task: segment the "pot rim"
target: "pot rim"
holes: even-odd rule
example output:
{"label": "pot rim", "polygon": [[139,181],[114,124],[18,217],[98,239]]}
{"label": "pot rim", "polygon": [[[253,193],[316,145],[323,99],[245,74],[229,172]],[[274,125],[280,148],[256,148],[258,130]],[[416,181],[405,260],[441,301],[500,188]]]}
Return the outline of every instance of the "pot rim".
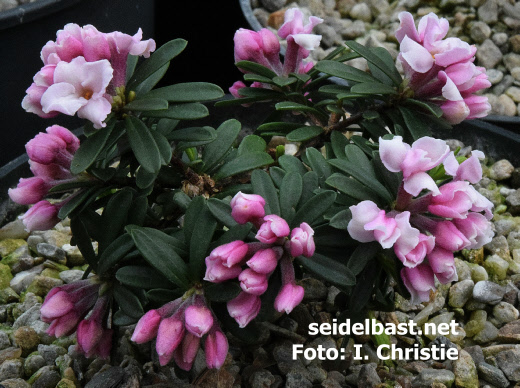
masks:
{"label": "pot rim", "polygon": [[6,29],[29,22],[36,20],[69,7],[78,3],[83,0],[39,0],[34,2],[21,5],[11,9],[1,12],[0,13],[0,30]]}

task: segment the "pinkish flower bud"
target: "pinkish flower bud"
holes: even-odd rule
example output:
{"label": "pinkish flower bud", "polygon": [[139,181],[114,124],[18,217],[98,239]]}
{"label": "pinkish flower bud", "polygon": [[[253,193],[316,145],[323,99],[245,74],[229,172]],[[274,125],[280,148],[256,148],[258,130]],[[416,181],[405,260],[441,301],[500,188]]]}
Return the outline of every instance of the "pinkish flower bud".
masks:
{"label": "pinkish flower bud", "polygon": [[219,330],[215,330],[217,331],[210,332],[206,338],[204,350],[205,350],[206,362],[208,368],[219,369],[225,362],[229,347],[227,339],[225,335]]}
{"label": "pinkish flower bud", "polygon": [[132,341],[139,344],[144,343],[150,341],[157,336],[158,329],[162,318],[156,310],[149,310],[146,314],[142,316],[138,322],[131,338]]}
{"label": "pinkish flower bud", "polygon": [[166,318],[161,321],[157,333],[156,350],[159,356],[161,365],[166,365],[171,359],[175,350],[181,342],[184,336],[185,330],[184,323],[173,315],[172,317]]}
{"label": "pinkish flower bud", "polygon": [[27,231],[48,230],[53,228],[60,220],[58,217],[59,207],[51,204],[47,201],[43,200],[43,201],[38,202],[29,209],[22,217],[23,223]]}
{"label": "pinkish flower bud", "polygon": [[173,354],[174,359],[177,365],[182,369],[186,371],[190,370],[192,366],[200,346],[200,338],[190,333],[186,333],[182,342],[180,346],[177,347]]}
{"label": "pinkish flower bud", "polygon": [[412,268],[423,262],[426,255],[432,251],[435,245],[435,240],[433,236],[427,236],[421,233],[418,236],[418,242],[416,246],[410,250],[404,249],[403,245],[399,245],[399,239],[394,246],[394,250],[397,256],[404,266]]}
{"label": "pinkish flower bud", "polygon": [[313,240],[314,231],[307,223],[303,222],[299,228],[294,228],[291,233],[290,246],[290,251],[292,256],[295,257],[302,255],[307,257],[311,257],[314,253],[315,249],[314,238]]}
{"label": "pinkish flower bud", "polygon": [[46,332],[48,334],[56,337],[60,337],[72,334],[76,328],[82,317],[78,312],[73,310],[58,318],[51,321],[46,321],[42,316],[42,320],[46,322],[52,322]]}
{"label": "pinkish flower bud", "polygon": [[26,150],[30,159],[38,163],[44,164],[46,165],[54,163],[58,164],[68,169],[73,156],[67,149],[67,143],[59,137],[45,133],[39,133],[26,144]]}
{"label": "pinkish flower bud", "polygon": [[239,240],[238,240],[222,245],[214,249],[210,254],[209,258],[212,262],[218,260],[225,266],[229,268],[242,262],[248,251],[248,247],[247,244]]}
{"label": "pinkish flower bud", "polygon": [[56,181],[74,178],[70,171],[66,168],[57,164],[52,163],[47,165],[41,164],[31,160],[29,162],[30,168],[35,177],[39,178],[50,184],[54,185]]}
{"label": "pinkish flower bud", "polygon": [[293,283],[288,283],[283,286],[279,292],[275,300],[274,305],[275,309],[280,312],[284,311],[288,314],[299,304],[300,304],[304,296],[304,289],[300,286]]}
{"label": "pinkish flower bud", "polygon": [[66,150],[72,154],[73,154],[78,150],[80,146],[80,142],[78,138],[68,129],[58,125],[54,125],[47,128],[46,131],[49,134],[57,137],[64,141],[66,145]]}
{"label": "pinkish flower bud", "polygon": [[264,274],[258,273],[249,268],[245,270],[239,275],[238,280],[240,281],[240,285],[243,291],[255,295],[262,295],[267,289],[268,285],[267,276]]}
{"label": "pinkish flower bud", "polygon": [[470,212],[466,219],[458,219],[453,221],[458,230],[465,235],[470,242],[470,244],[466,249],[476,249],[480,248],[491,241],[494,235],[491,222],[489,222],[483,214]]}
{"label": "pinkish flower bud", "polygon": [[247,264],[251,269],[257,273],[265,274],[269,274],[274,271],[282,254],[282,250],[277,247],[272,248],[258,250],[247,262]]}
{"label": "pinkish flower bud", "polygon": [[191,305],[186,308],[185,313],[185,326],[187,330],[197,337],[201,337],[208,332],[213,325],[213,317],[211,311],[206,306],[202,305]]}
{"label": "pinkish flower bud", "polygon": [[[60,317],[66,314],[74,308],[74,302],[75,301],[71,300],[70,294],[64,291],[58,291],[51,296],[46,298],[41,308],[41,315],[43,319],[50,320]],[[59,288],[55,288],[55,290],[59,290]]]}
{"label": "pinkish flower bud", "polygon": [[91,352],[90,356],[96,355],[103,359],[107,359],[109,358],[112,346],[112,342],[113,330],[111,329],[104,329],[101,337],[96,348]]}
{"label": "pinkish flower bud", "polygon": [[78,326],[77,333],[77,339],[78,345],[85,354],[89,357],[91,353],[97,346],[100,340],[103,335],[103,328],[100,322],[93,319],[82,320]]}
{"label": "pinkish flower bud", "polygon": [[482,167],[479,159],[483,159],[484,155],[481,151],[473,150],[470,157],[459,164],[452,151],[443,162],[446,173],[454,177],[454,180],[464,180],[474,184],[478,183],[482,178]]}
{"label": "pinkish flower bud", "polygon": [[209,256],[206,259],[206,271],[205,275],[204,280],[214,283],[218,283],[238,277],[242,270],[240,266],[238,265],[230,267],[223,265],[221,261],[217,260],[211,260]]}
{"label": "pinkish flower bud", "polygon": [[236,98],[241,98],[244,96],[241,96],[239,90],[247,86],[241,81],[237,81],[229,88],[229,92]]}
{"label": "pinkish flower bud", "polygon": [[18,185],[15,189],[9,189],[8,192],[9,197],[15,202],[23,205],[34,204],[42,199],[47,193],[50,187],[44,180],[38,177],[26,178],[28,179],[21,178]]}
{"label": "pinkish flower bud", "polygon": [[458,279],[457,273],[455,265],[453,253],[440,247],[436,247],[428,256],[428,261],[430,265],[438,280],[443,284],[449,283]]}
{"label": "pinkish flower bud", "polygon": [[452,181],[440,187],[440,194],[432,197],[430,205],[428,207],[428,211],[433,214],[446,218],[455,218],[459,219],[466,218],[468,211],[473,207],[473,201],[472,197],[473,191],[470,190],[469,182],[463,181]]}
{"label": "pinkish flower bud", "polygon": [[438,222],[434,232],[435,240],[436,245],[445,249],[452,252],[455,252],[465,248],[471,245],[470,241],[466,237],[451,221],[442,221]]}
{"label": "pinkish flower bud", "polygon": [[242,192],[238,192],[231,201],[230,205],[232,209],[232,217],[240,224],[244,224],[251,221],[252,222],[259,218],[264,217],[265,213],[264,207],[265,205],[265,201],[260,195],[250,194],[243,194]]}
{"label": "pinkish flower bud", "polygon": [[246,327],[252,319],[253,319],[257,316],[260,310],[261,305],[261,301],[259,297],[255,295],[244,292],[241,292],[238,296],[231,300],[227,304],[227,308],[229,315],[235,319],[239,325],[240,329]]}
{"label": "pinkish flower bud", "polygon": [[416,304],[430,300],[430,291],[435,291],[434,273],[428,264],[422,263],[413,268],[404,267],[401,271],[401,277],[406,287],[411,295],[411,303]]}
{"label": "pinkish flower bud", "polygon": [[266,244],[278,244],[282,243],[285,238],[289,235],[290,229],[286,221],[282,218],[276,215],[272,214],[264,217],[264,223],[260,227],[257,233],[256,238],[260,241]]}

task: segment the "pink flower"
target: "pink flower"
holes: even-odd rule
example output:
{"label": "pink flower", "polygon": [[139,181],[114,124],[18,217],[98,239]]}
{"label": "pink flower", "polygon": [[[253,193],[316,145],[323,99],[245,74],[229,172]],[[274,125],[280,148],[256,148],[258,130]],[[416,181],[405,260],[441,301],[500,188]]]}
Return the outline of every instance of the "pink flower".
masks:
{"label": "pink flower", "polygon": [[27,231],[48,230],[53,228],[60,220],[58,216],[59,209],[58,205],[54,205],[45,200],[43,200],[38,202],[34,205],[21,217],[24,225]]}
{"label": "pink flower", "polygon": [[428,261],[438,280],[443,284],[449,283],[458,279],[454,259],[453,253],[451,251],[444,249],[440,247],[436,247],[428,256]]}
{"label": "pink flower", "polygon": [[138,322],[134,331],[132,335],[131,340],[139,344],[147,342],[151,340],[157,336],[158,329],[162,318],[159,313],[155,310],[149,310]]}
{"label": "pink flower", "polygon": [[8,192],[9,197],[15,202],[24,205],[33,204],[37,202],[42,200],[47,193],[50,187],[44,180],[38,177],[26,178],[28,179],[21,178],[18,185],[15,189],[9,189]]}
{"label": "pink flower", "polygon": [[204,280],[215,283],[218,283],[238,277],[242,270],[239,265],[228,267],[218,260],[212,260],[209,256],[206,259],[206,271],[205,275]]}
{"label": "pink flower", "polygon": [[100,340],[104,333],[102,332],[104,331],[102,325],[97,321],[88,319],[81,321],[78,327],[77,332],[77,339],[78,345],[88,358],[92,355],[92,351],[96,348]]}
{"label": "pink flower", "polygon": [[180,319],[175,316],[170,316],[172,317],[165,318],[161,321],[157,332],[156,351],[159,356],[160,364],[164,365],[168,364],[173,356],[173,354],[185,336],[185,329],[184,324]]}
{"label": "pink flower", "polygon": [[491,110],[491,106],[486,96],[474,95],[471,95],[464,97],[464,103],[468,106],[469,110],[469,115],[465,118],[470,119],[481,118],[487,116]]}
{"label": "pink flower", "polygon": [[277,73],[281,72],[282,66],[280,60],[280,45],[276,36],[269,30],[264,28],[257,32],[241,28],[235,33],[234,40],[235,47],[234,45],[235,62],[246,60],[260,64],[271,69]]}
{"label": "pink flower", "polygon": [[453,181],[440,187],[440,194],[432,197],[430,205],[428,207],[428,211],[433,214],[446,218],[455,218],[459,219],[466,218],[468,211],[473,207],[473,193],[467,181]]}
{"label": "pink flower", "polygon": [[106,89],[112,78],[113,70],[110,64],[107,60],[102,60],[94,62],[88,62],[82,57],[76,57],[69,63],[61,61],[57,64],[54,74],[54,83],[43,93],[41,101],[43,111],[46,113],[53,111],[57,111],[69,115],[73,115],[77,113],[79,117],[88,119],[93,123],[95,128],[100,128],[106,126],[103,122],[111,111],[111,102],[105,98]]}
{"label": "pink flower", "polygon": [[227,339],[225,335],[220,330],[216,330],[209,333],[206,339],[204,349],[205,350],[206,362],[208,368],[219,369],[225,362],[229,347]]}
{"label": "pink flower", "polygon": [[244,292],[254,295],[262,295],[266,291],[268,287],[268,283],[266,274],[258,273],[253,270],[249,268],[241,272],[238,278],[241,287]]}
{"label": "pink flower", "polygon": [[347,228],[348,232],[352,238],[363,243],[368,242],[375,241],[373,230],[366,230],[365,225],[376,219],[381,211],[374,202],[367,200],[361,202],[357,205],[350,206],[350,210],[352,214],[352,218],[349,223]]}
{"label": "pink flower", "polygon": [[427,254],[433,250],[435,244],[435,240],[433,236],[427,236],[421,233],[420,233],[418,237],[419,241],[415,247],[411,250],[407,252],[401,249],[399,245],[399,239],[394,246],[394,250],[398,258],[402,261],[404,266],[412,268],[423,262],[423,261]]}
{"label": "pink flower", "polygon": [[400,236],[400,231],[394,218],[386,217],[385,211],[381,210],[378,214],[376,218],[370,222],[364,225],[364,229],[368,231],[373,231],[374,239],[380,243],[383,248],[390,248]]}
{"label": "pink flower", "polygon": [[265,212],[264,208],[265,204],[265,200],[259,195],[251,194],[243,194],[242,192],[238,192],[233,198],[230,203],[232,210],[232,217],[240,224],[244,224],[248,222],[252,222],[256,220],[265,216]]}
{"label": "pink flower", "polygon": [[263,217],[264,222],[259,229],[255,237],[260,241],[266,244],[278,244],[282,243],[285,238],[289,235],[290,229],[286,221],[280,217],[273,214]]}
{"label": "pink flower", "polygon": [[27,94],[22,101],[22,107],[28,112],[34,113],[43,118],[51,118],[56,116],[59,112],[52,111],[47,113],[43,112],[41,104],[41,97],[48,88],[54,81],[54,72],[56,65],[45,65],[33,78],[33,83],[26,91]]}
{"label": "pink flower", "polygon": [[229,92],[236,98],[240,98],[244,96],[240,95],[239,90],[247,86],[241,81],[237,81],[229,88]]}
{"label": "pink flower", "polygon": [[436,228],[434,232],[435,240],[436,245],[447,250],[454,252],[466,248],[471,245],[470,241],[466,237],[454,224],[450,221],[445,220],[437,223]]}
{"label": "pink flower", "polygon": [[464,219],[457,219],[453,221],[457,228],[470,242],[470,245],[466,249],[478,249],[491,241],[494,235],[492,228],[492,224],[488,221],[484,215],[472,212]]}
{"label": "pink flower", "polygon": [[62,139],[54,135],[46,133],[39,133],[26,144],[26,150],[29,157],[32,161],[45,165],[56,164],[68,169],[74,155],[68,151],[66,142]]}
{"label": "pink flower", "polygon": [[303,222],[299,228],[294,228],[291,233],[291,238],[289,242],[290,251],[292,256],[295,257],[302,255],[307,257],[311,257],[314,253],[315,249],[314,238],[313,240],[314,231],[307,223]]}
{"label": "pink flower", "polygon": [[185,313],[185,326],[188,331],[197,337],[201,337],[208,332],[213,325],[213,317],[211,311],[202,303],[205,303],[201,301],[199,305],[191,305],[186,308]]}
{"label": "pink flower", "polygon": [[240,329],[246,327],[252,319],[253,319],[257,316],[260,310],[261,304],[260,298],[258,296],[244,292],[241,292],[238,296],[228,302],[227,303],[227,308],[229,315],[235,319],[239,325]]}
{"label": "pink flower", "polygon": [[204,280],[216,283],[235,278],[239,275],[241,271],[240,264],[246,256],[248,251],[248,246],[242,241],[237,240],[220,246],[214,249],[206,259],[206,272]]}
{"label": "pink flower", "polygon": [[470,157],[459,164],[453,152],[450,152],[449,154],[443,162],[446,173],[454,177],[454,180],[465,180],[473,184],[478,183],[482,178],[482,167],[479,159],[483,159],[485,157],[483,152],[477,150],[473,150]]}
{"label": "pink flower", "polygon": [[266,274],[272,273],[275,269],[282,254],[282,250],[278,247],[272,247],[274,248],[262,249],[258,250],[246,263],[251,269],[257,273]]}
{"label": "pink flower", "polygon": [[401,277],[406,287],[411,295],[411,303],[416,304],[430,300],[430,291],[435,291],[434,274],[432,270],[428,264],[422,263],[413,268],[404,267],[401,271]]}
{"label": "pink flower", "polygon": [[182,341],[181,345],[177,347],[173,353],[173,356],[176,363],[180,368],[186,371],[190,370],[192,366],[199,348],[200,346],[200,338],[190,333],[186,333]]}
{"label": "pink flower", "polygon": [[288,314],[299,304],[300,304],[304,296],[304,289],[300,286],[293,283],[288,283],[283,286],[279,292],[275,300],[274,305],[275,309],[280,312],[284,311]]}

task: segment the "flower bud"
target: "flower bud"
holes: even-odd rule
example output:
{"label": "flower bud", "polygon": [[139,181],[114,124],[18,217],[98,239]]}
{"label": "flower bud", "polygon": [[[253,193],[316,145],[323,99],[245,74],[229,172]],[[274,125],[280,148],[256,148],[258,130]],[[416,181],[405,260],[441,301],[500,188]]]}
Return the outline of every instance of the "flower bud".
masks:
{"label": "flower bud", "polygon": [[251,221],[264,217],[265,213],[265,201],[260,195],[250,194],[243,194],[242,192],[238,192],[231,201],[230,205],[232,209],[232,217],[240,224],[244,224]]}
{"label": "flower bud", "polygon": [[261,305],[261,301],[259,297],[255,295],[246,293],[247,292],[241,292],[238,296],[231,300],[227,304],[227,308],[229,315],[235,319],[239,325],[240,329],[246,327],[250,321],[254,319],[258,314],[260,310]]}
{"label": "flower bud", "polygon": [[213,325],[213,317],[211,312],[206,306],[202,305],[191,305],[186,308],[185,313],[185,326],[188,331],[199,338],[208,332]]}
{"label": "flower bud", "polygon": [[186,371],[190,370],[192,366],[199,348],[200,346],[200,338],[190,333],[186,333],[182,342],[176,349],[173,353],[174,360],[180,368]]}
{"label": "flower bud", "polygon": [[144,343],[150,341],[157,336],[159,325],[161,321],[161,317],[156,310],[149,310],[138,322],[131,338],[132,341],[139,344]]}
{"label": "flower bud", "polygon": [[206,337],[205,346],[204,351],[205,349],[206,363],[209,368],[219,369],[224,364],[228,351],[229,347],[227,339],[225,335],[219,330],[215,330],[217,331],[212,332]]}
{"label": "flower bud", "polygon": [[282,253],[280,248],[274,247],[276,248],[261,249],[256,252],[246,263],[251,269],[257,273],[265,274],[269,274],[275,270]]}
{"label": "flower bud", "polygon": [[27,231],[48,230],[53,228],[60,220],[58,217],[59,208],[55,205],[50,204],[48,201],[44,200],[38,202],[29,209],[22,217],[23,223]]}
{"label": "flower bud", "polygon": [[160,358],[161,365],[165,365],[170,361],[174,351],[178,347],[182,340],[185,332],[184,323],[173,315],[172,317],[166,318],[161,321],[157,333],[156,350]]}
{"label": "flower bud", "polygon": [[44,180],[38,177],[26,178],[28,179],[21,178],[16,188],[14,189],[9,189],[8,192],[9,197],[15,202],[23,205],[34,204],[39,201],[41,201],[48,191],[50,187]]}
{"label": "flower bud", "polygon": [[277,311],[281,312],[285,311],[288,315],[298,304],[300,304],[304,296],[304,289],[300,286],[293,283],[287,283],[282,287],[277,296],[274,303],[274,306]]}
{"label": "flower bud", "polygon": [[290,248],[291,256],[296,257],[302,255],[306,257],[311,257],[314,253],[315,249],[314,238],[313,240],[314,231],[307,223],[303,222],[299,228],[294,228],[291,233]]}
{"label": "flower bud", "polygon": [[411,295],[411,303],[416,304],[430,300],[430,291],[435,291],[434,273],[428,264],[422,263],[413,268],[404,267],[401,271],[401,277],[406,287]]}
{"label": "flower bud", "polygon": [[238,278],[241,287],[244,292],[255,295],[261,295],[267,290],[268,286],[267,276],[264,274],[258,273],[248,268],[241,272]]}
{"label": "flower bud", "polygon": [[266,244],[282,243],[285,237],[289,236],[290,229],[286,221],[282,218],[276,215],[272,214],[264,217],[264,222],[260,227],[256,236],[258,240]]}

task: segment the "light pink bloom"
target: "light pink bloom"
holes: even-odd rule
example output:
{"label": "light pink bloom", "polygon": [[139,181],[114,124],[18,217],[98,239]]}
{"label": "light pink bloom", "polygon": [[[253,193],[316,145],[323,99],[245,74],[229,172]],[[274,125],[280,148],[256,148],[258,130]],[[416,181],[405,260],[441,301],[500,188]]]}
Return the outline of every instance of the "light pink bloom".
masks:
{"label": "light pink bloom", "polygon": [[306,34],[310,34],[315,26],[323,22],[323,19],[313,16],[309,16],[309,22],[304,26],[303,19],[303,14],[300,9],[296,8],[291,8],[286,10],[284,16],[284,24],[278,29],[278,34],[282,39],[286,39],[289,35]]}
{"label": "light pink bloom", "polygon": [[314,231],[307,223],[303,222],[298,228],[294,228],[291,233],[291,238],[289,244],[291,256],[296,257],[302,255],[307,257],[311,257],[314,253],[315,249],[314,238],[313,240]]}
{"label": "light pink bloom", "polygon": [[255,237],[260,241],[266,244],[279,244],[290,234],[290,229],[286,221],[282,218],[276,215],[272,214],[264,217],[263,219],[264,221],[260,227]]}
{"label": "light pink bloom", "polygon": [[69,312],[74,308],[74,298],[71,298],[70,294],[65,291],[59,290],[61,288],[57,287],[52,290],[57,291],[52,294],[49,293],[44,302],[41,309],[41,313],[42,317],[46,320],[52,320],[67,314]]}
{"label": "light pink bloom", "polygon": [[433,250],[435,243],[435,238],[432,236],[428,236],[421,233],[419,235],[419,241],[417,245],[411,250],[406,253],[402,250],[400,250],[399,241],[394,245],[394,250],[398,258],[402,261],[404,266],[412,268],[423,262],[423,261],[427,254]]}
{"label": "light pink bloom", "polygon": [[261,304],[260,298],[258,296],[244,292],[241,292],[238,296],[228,302],[227,303],[227,308],[229,315],[235,319],[239,325],[240,329],[246,327],[252,319],[253,319],[257,316],[260,310]]}
{"label": "light pink bloom", "polygon": [[485,156],[483,152],[477,150],[473,150],[470,157],[459,164],[453,152],[450,153],[443,162],[445,170],[447,174],[454,177],[454,180],[464,180],[474,184],[478,183],[482,178],[482,167],[479,159],[483,159]]}
{"label": "light pink bloom", "polygon": [[428,211],[433,214],[446,218],[455,218],[459,219],[466,218],[468,211],[473,207],[473,193],[468,181],[452,181],[440,187],[440,194],[431,198],[431,202],[428,207]]}
{"label": "light pink bloom", "polygon": [[491,222],[488,221],[484,215],[472,212],[464,219],[458,219],[453,221],[460,232],[464,234],[466,238],[471,242],[467,249],[477,249],[492,241],[494,234]]}
{"label": "light pink bloom", "polygon": [[58,217],[59,207],[50,203],[46,199],[38,202],[34,205],[21,217],[24,225],[27,231],[48,230],[53,228],[60,220]]}
{"label": "light pink bloom", "polygon": [[299,304],[300,304],[304,296],[304,288],[294,283],[288,283],[283,285],[278,294],[275,300],[274,305],[275,309],[280,312],[284,311],[288,314]]}
{"label": "light pink bloom", "polygon": [[186,333],[180,346],[177,347],[173,353],[173,356],[176,363],[180,368],[186,371],[190,370],[192,366],[200,346],[200,338],[190,333]]}
{"label": "light pink bloom", "polygon": [[484,212],[485,219],[491,220],[493,216],[492,210],[494,206],[492,202],[490,201],[476,190],[472,185],[468,192],[472,195],[473,205],[471,209],[474,212],[479,212],[477,213]]}
{"label": "light pink bloom", "polygon": [[268,282],[266,274],[258,273],[253,270],[249,268],[241,272],[238,278],[241,287],[244,292],[254,295],[261,295],[267,290],[268,286]]}
{"label": "light pink bloom", "polygon": [[475,95],[469,95],[471,96],[464,97],[464,101],[468,107],[470,111],[469,116],[468,114],[467,119],[472,119],[486,117],[491,110],[491,106],[489,102],[487,97],[483,96]]}
{"label": "light pink bloom", "polygon": [[206,259],[206,272],[204,280],[216,283],[235,278],[239,275],[241,271],[240,264],[246,256],[248,251],[248,246],[242,241],[237,240],[220,246],[214,249]]}
{"label": "light pink bloom", "polygon": [[213,260],[208,257],[206,259],[206,271],[205,275],[204,280],[215,283],[218,283],[238,277],[242,270],[239,264],[231,267],[228,267],[218,260]]}
{"label": "light pink bloom", "polygon": [[455,225],[453,222],[445,220],[437,223],[434,233],[435,239],[435,245],[450,251],[455,252],[460,250],[466,248],[471,245],[470,241],[466,237]]}
{"label": "light pink bloom", "polygon": [[280,45],[276,36],[269,30],[265,28],[257,32],[241,28],[235,33],[234,40],[234,46],[235,62],[246,60],[260,64],[271,69],[278,74],[281,72],[282,66],[280,60]]}
{"label": "light pink bloom", "polygon": [[252,222],[256,220],[265,216],[265,201],[260,195],[252,194],[245,194],[239,191],[233,198],[230,203],[232,210],[232,217],[240,224],[244,224],[248,222]]}
{"label": "light pink bloom", "polygon": [[21,178],[16,188],[14,189],[9,189],[8,192],[9,197],[15,202],[23,205],[34,204],[42,199],[47,193],[50,187],[44,180],[38,177],[26,178],[28,179]]}
{"label": "light pink bloom", "polygon": [[47,113],[43,112],[41,104],[41,98],[43,94],[48,88],[48,87],[54,83],[54,72],[57,65],[45,65],[33,78],[33,83],[26,91],[27,94],[22,101],[22,107],[28,112],[34,113],[43,118],[51,118],[56,116],[59,112],[49,112]]}
{"label": "light pink bloom", "polygon": [[440,247],[436,247],[428,256],[428,261],[438,280],[443,284],[449,283],[458,279],[454,259],[453,253],[451,251],[444,249]]}
{"label": "light pink bloom", "polygon": [[251,269],[257,273],[268,274],[274,271],[282,254],[282,250],[278,247],[273,248],[261,249],[256,252],[246,263]]}
{"label": "light pink bloom", "polygon": [[[161,321],[157,332],[156,351],[159,356],[160,364],[165,365],[170,361],[173,356],[173,354],[185,336],[185,330],[184,323],[175,316],[165,318]],[[189,333],[187,334],[191,335],[193,334]]]}
{"label": "light pink bloom", "polygon": [[374,202],[367,200],[361,202],[357,205],[350,206],[352,217],[347,228],[348,232],[352,238],[363,243],[368,242],[375,241],[373,230],[366,230],[365,225],[376,219],[381,211]]}
{"label": "light pink bloom", "polygon": [[185,326],[188,331],[197,337],[201,337],[208,332],[213,325],[213,317],[211,312],[203,303],[198,305],[191,305],[186,308],[185,313]]}
{"label": "light pink bloom", "polygon": [[423,302],[429,301],[430,297],[430,291],[435,291],[434,274],[432,270],[428,264],[422,263],[413,268],[404,267],[401,271],[401,277],[406,287],[411,295],[411,304],[417,304]]}
{"label": "light pink bloom", "polygon": [[206,338],[205,343],[204,349],[205,353],[206,361],[208,368],[219,369],[225,362],[229,347],[227,339],[225,335],[219,329],[214,331],[210,332]]}
{"label": "light pink bloom", "polygon": [[152,309],[147,312],[138,322],[134,331],[132,335],[131,340],[139,344],[144,343],[150,341],[157,336],[159,325],[162,319],[160,315],[156,310]]}
{"label": "light pink bloom", "polygon": [[35,176],[42,179],[46,182],[54,185],[55,181],[64,180],[74,178],[69,169],[59,165],[60,164],[52,163],[47,165],[43,164],[30,160],[29,161],[30,169]]}
{"label": "light pink bloom", "polygon": [[76,57],[70,63],[64,62],[59,62],[56,66],[54,74],[54,84],[49,87],[42,96],[41,102],[43,111],[46,113],[53,111],[57,111],[69,115],[73,115],[77,113],[79,118],[85,118],[89,120],[93,123],[95,128],[100,128],[106,126],[103,122],[111,111],[111,102],[105,97],[106,89],[112,78],[113,74],[113,70],[110,64],[107,60],[102,60],[94,62],[86,62],[83,57]]}
{"label": "light pink bloom", "polygon": [[392,247],[401,234],[401,233],[394,218],[387,217],[384,210],[381,210],[376,218],[364,226],[365,230],[373,231],[374,236],[375,240],[379,242],[384,249]]}

